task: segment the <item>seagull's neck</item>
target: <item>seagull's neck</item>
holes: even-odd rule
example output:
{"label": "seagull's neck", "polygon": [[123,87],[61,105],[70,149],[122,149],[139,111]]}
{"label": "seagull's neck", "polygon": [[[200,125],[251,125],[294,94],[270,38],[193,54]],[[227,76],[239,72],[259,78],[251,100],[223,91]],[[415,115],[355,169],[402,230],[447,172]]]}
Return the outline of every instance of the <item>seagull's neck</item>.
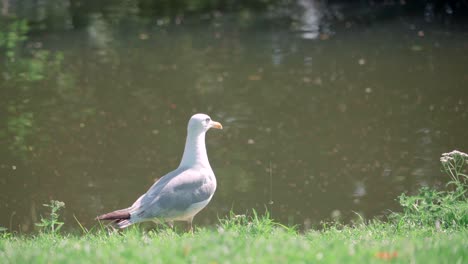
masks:
{"label": "seagull's neck", "polygon": [[205,143],[205,132],[195,134],[197,133],[188,133],[187,137],[184,151],[182,159],[179,167],[191,167],[198,166],[211,168],[208,160],[206,148]]}

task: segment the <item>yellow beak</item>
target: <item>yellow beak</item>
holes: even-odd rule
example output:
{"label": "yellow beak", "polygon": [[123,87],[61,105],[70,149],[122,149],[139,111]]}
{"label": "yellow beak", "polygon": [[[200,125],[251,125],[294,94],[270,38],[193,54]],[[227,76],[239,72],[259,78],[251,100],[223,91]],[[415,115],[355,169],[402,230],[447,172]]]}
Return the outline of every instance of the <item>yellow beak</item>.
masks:
{"label": "yellow beak", "polygon": [[223,129],[223,125],[222,127],[221,123],[214,121],[211,122],[211,127],[217,129]]}

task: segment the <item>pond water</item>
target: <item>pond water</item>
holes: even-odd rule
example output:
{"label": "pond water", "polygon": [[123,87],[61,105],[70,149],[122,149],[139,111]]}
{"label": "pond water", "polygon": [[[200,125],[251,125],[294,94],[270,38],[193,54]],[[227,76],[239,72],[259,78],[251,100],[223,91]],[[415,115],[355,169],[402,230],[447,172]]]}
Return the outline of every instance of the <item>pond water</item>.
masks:
{"label": "pond water", "polygon": [[29,108],[33,112],[36,129],[29,139],[26,154],[18,155],[9,145],[10,141],[1,141],[0,164],[0,226],[28,232],[48,210],[41,205],[52,199],[65,201],[64,219],[67,227],[76,227],[74,216],[86,227],[92,226],[96,215],[128,206],[158,178],[178,166],[183,151],[187,121],[193,113],[203,112],[222,123],[225,129],[207,133],[207,145],[210,161],[218,181],[218,189],[211,203],[194,220],[196,225],[213,225],[231,210],[242,214],[253,208],[263,213],[267,207],[273,218],[286,224],[299,224],[306,228],[332,218],[348,222],[358,218],[357,213],[366,218],[383,215],[399,209],[396,197],[403,192],[414,192],[422,186],[443,186],[449,179],[440,172],[439,154],[456,149],[468,151],[468,26],[463,23],[427,22],[424,16],[397,16],[385,19],[329,21],[319,30],[313,25],[322,23],[319,17],[295,29],[275,19],[252,18],[244,25],[228,15],[217,14],[190,20],[162,20],[113,24],[96,14],[87,28],[34,34],[29,41],[49,50],[64,52],[62,81],[43,84],[55,92],[31,93]]}

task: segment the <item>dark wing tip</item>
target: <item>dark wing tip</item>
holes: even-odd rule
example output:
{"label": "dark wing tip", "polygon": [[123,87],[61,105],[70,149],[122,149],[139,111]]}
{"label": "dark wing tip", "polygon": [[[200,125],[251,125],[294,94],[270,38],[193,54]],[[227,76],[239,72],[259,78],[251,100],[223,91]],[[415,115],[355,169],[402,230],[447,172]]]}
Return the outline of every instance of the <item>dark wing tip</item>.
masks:
{"label": "dark wing tip", "polygon": [[98,216],[94,219],[97,220],[115,220],[130,219],[130,213],[126,210],[118,210],[113,212],[112,212]]}

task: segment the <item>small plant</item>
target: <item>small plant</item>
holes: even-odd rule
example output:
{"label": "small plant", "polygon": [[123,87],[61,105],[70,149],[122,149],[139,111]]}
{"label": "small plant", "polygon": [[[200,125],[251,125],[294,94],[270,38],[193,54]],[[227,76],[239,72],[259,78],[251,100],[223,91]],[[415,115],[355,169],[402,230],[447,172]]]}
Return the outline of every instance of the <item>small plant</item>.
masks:
{"label": "small plant", "polygon": [[220,232],[231,231],[241,234],[246,235],[260,235],[272,233],[278,227],[287,231],[295,232],[294,228],[289,228],[281,224],[275,222],[271,219],[268,210],[263,216],[259,216],[255,210],[252,210],[252,216],[244,215],[237,215],[231,211],[229,216],[223,219],[219,219],[218,229]]}
{"label": "small plant", "polygon": [[43,218],[41,215],[41,221],[40,223],[36,223],[36,226],[40,227],[43,232],[54,233],[58,232],[63,225],[64,223],[59,221],[59,216],[58,212],[60,209],[65,207],[65,203],[60,201],[52,200],[51,200],[49,204],[43,204],[44,207],[49,207],[51,211],[49,217],[50,218]]}
{"label": "small plant", "polygon": [[7,238],[11,235],[7,232],[8,230],[8,229],[4,227],[0,226],[0,238]]}
{"label": "small plant", "polygon": [[440,159],[443,167],[444,172],[451,177],[451,181],[449,181],[447,185],[451,184],[455,185],[457,189],[465,190],[468,186],[468,175],[464,173],[465,171],[465,167],[468,162],[468,154],[455,150],[448,153],[444,153]]}
{"label": "small plant", "polygon": [[468,158],[468,154],[455,150],[451,152],[442,154],[441,161],[443,171],[452,179],[447,183],[447,187],[453,185],[456,189],[445,191],[439,191],[426,187],[421,188],[418,194],[410,196],[405,194],[399,195],[399,202],[403,209],[403,214],[393,214],[391,217],[399,222],[399,226],[405,224],[423,226],[435,226],[436,228],[461,227],[468,227],[468,201],[466,195],[468,187],[467,182],[468,178],[464,171]]}
{"label": "small plant", "polygon": [[460,193],[452,192],[439,191],[425,187],[422,187],[417,195],[409,196],[403,194],[399,197],[401,206],[403,207],[404,213],[400,220],[409,223],[421,225],[434,225],[438,228],[443,227],[449,227],[468,226],[468,203],[460,199],[461,197]]}

